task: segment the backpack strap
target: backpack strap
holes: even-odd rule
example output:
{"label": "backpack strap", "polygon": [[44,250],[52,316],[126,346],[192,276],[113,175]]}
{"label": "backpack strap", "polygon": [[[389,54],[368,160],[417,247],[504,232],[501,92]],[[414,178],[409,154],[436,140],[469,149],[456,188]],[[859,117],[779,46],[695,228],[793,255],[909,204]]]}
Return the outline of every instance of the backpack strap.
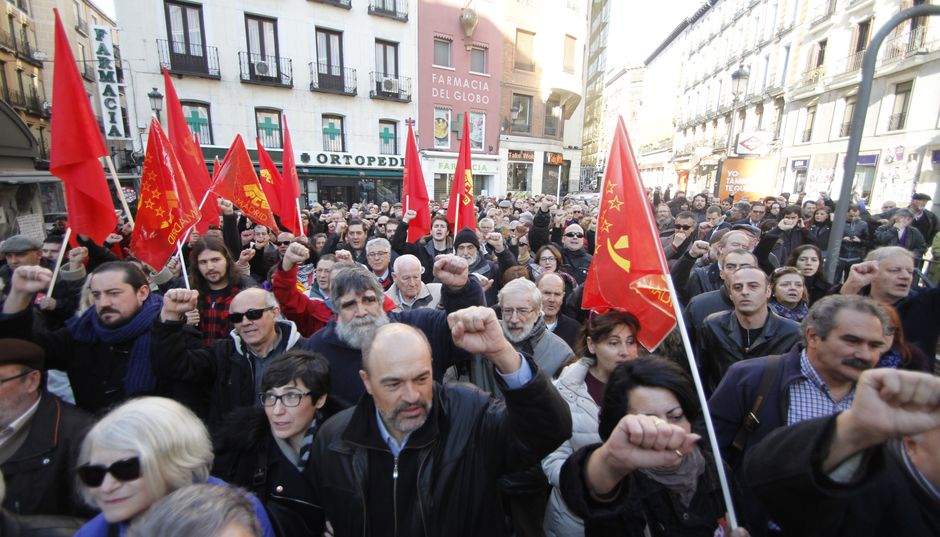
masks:
{"label": "backpack strap", "polygon": [[756,396],[752,405],[735,436],[732,445],[738,451],[743,452],[745,444],[749,435],[761,424],[756,415],[766,399],[772,385],[779,375],[782,369],[783,359],[783,355],[770,355],[762,373]]}

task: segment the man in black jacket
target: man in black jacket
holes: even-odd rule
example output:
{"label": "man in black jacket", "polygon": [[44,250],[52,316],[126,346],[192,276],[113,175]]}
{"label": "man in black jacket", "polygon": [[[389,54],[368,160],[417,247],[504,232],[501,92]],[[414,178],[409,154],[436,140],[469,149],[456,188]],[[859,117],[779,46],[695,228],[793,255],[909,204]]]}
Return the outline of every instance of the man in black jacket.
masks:
{"label": "man in black jacket", "polygon": [[448,319],[455,343],[470,353],[481,353],[498,369],[506,405],[494,402],[486,393],[465,385],[439,385],[433,382],[430,345],[419,330],[397,323],[381,327],[364,354],[360,376],[368,394],[362,397],[357,406],[334,416],[318,433],[306,473],[314,485],[324,517],[330,521],[336,537],[359,535],[459,536],[508,535],[497,487],[497,477],[511,471],[523,469],[545,457],[571,434],[571,420],[564,401],[533,363],[526,362],[505,338],[493,309],[474,307],[454,312]]}
{"label": "man in black jacket", "polygon": [[745,471],[751,488],[787,535],[816,536],[850,536],[857,537],[891,535],[926,537],[940,534],[940,413],[940,378],[922,373],[882,368],[862,372],[851,407],[835,416],[810,420],[776,431],[749,451],[745,460]]}
{"label": "man in black jacket", "polygon": [[[562,254],[562,260],[565,270],[574,277],[578,284],[583,284],[586,279],[592,256],[587,250],[584,230],[576,222],[566,226],[560,244],[556,244]],[[551,208],[553,204],[552,196],[546,196],[543,200],[539,209],[533,220],[533,226],[529,233],[530,250],[535,253],[543,246],[551,243],[550,238],[549,226],[551,222]]]}

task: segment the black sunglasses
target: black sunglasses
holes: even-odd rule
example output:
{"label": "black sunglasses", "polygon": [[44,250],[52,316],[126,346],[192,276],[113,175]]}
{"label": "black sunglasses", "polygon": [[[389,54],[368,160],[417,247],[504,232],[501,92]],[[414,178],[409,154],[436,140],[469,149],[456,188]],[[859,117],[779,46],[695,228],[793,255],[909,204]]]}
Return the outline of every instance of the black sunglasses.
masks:
{"label": "black sunglasses", "polygon": [[280,246],[288,246],[293,242],[291,241],[280,241],[276,243]]}
{"label": "black sunglasses", "polygon": [[678,224],[674,226],[676,229],[685,230],[689,230],[693,228],[693,225],[680,225]]}
{"label": "black sunglasses", "polygon": [[573,232],[572,232],[565,233],[565,236],[571,238],[583,238],[584,234],[583,233]]}
{"label": "black sunglasses", "polygon": [[140,460],[137,456],[119,460],[106,467],[102,465],[84,465],[77,468],[77,474],[80,480],[87,486],[91,488],[95,488],[101,486],[107,473],[109,473],[116,479],[123,482],[136,480],[141,477],[141,471]]}
{"label": "black sunglasses", "polygon": [[266,312],[273,309],[273,306],[261,309],[249,309],[242,313],[240,312],[235,312],[229,313],[228,319],[233,324],[238,324],[245,318],[254,321],[259,320],[263,315]]}

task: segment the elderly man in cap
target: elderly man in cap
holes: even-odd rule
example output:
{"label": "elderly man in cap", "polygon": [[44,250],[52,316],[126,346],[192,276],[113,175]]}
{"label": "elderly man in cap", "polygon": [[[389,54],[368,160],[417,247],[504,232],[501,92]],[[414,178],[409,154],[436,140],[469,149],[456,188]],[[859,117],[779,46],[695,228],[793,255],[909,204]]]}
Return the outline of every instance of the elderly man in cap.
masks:
{"label": "elderly man in cap", "polygon": [[70,515],[89,514],[73,492],[72,484],[78,452],[85,433],[93,422],[88,415],[62,401],[42,388],[41,371],[44,366],[45,352],[38,344],[18,339],[0,339],[0,438],[0,466],[7,485],[7,492],[3,505],[5,509],[18,514],[35,515]]}
{"label": "elderly man in cap", "polygon": [[495,231],[488,234],[485,242],[497,258],[497,262],[490,261],[481,251],[481,244],[475,232],[465,227],[455,236],[454,247],[456,255],[466,260],[469,266],[469,270],[480,282],[485,294],[486,304],[491,305],[496,303],[498,290],[502,285],[502,273],[516,264],[516,260],[505,244],[502,234]]}

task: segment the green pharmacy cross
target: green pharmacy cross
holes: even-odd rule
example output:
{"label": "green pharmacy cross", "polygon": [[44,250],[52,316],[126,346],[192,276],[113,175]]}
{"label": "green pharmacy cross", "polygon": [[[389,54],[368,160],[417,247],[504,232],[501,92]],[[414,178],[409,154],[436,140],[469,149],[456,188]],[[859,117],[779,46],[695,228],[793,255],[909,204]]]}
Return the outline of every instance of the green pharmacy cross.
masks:
{"label": "green pharmacy cross", "polygon": [[279,130],[279,126],[273,123],[270,116],[266,116],[263,121],[258,124],[258,129],[264,132],[268,136],[274,136]]}
{"label": "green pharmacy cross", "polygon": [[379,133],[379,135],[383,143],[384,144],[389,145],[394,139],[395,135],[391,132],[387,126]]}
{"label": "green pharmacy cross", "polygon": [[192,109],[189,116],[187,116],[184,118],[187,124],[193,132],[198,133],[202,127],[208,125],[208,120],[200,116],[199,112],[195,109]]}
{"label": "green pharmacy cross", "polygon": [[342,135],[342,130],[337,128],[332,121],[328,123],[328,127],[323,127],[323,134],[327,136],[332,140],[335,140],[337,136]]}

